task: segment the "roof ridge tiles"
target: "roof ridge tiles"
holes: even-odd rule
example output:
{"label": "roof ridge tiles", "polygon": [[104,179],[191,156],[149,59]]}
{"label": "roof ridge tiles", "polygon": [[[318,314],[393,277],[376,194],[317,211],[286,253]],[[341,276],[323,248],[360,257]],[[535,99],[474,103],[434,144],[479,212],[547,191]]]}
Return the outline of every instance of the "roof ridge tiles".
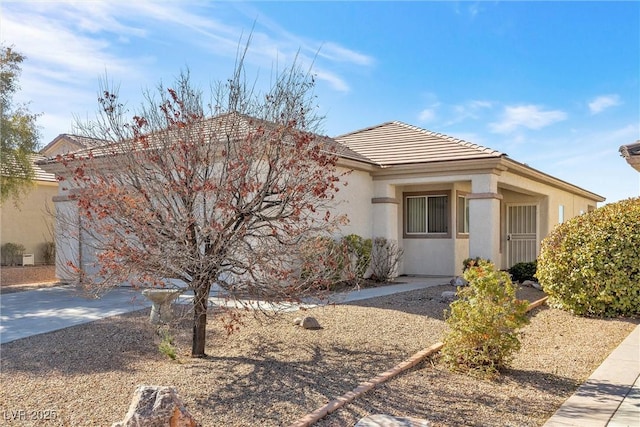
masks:
{"label": "roof ridge tiles", "polygon": [[337,140],[338,139],[345,137],[363,132],[372,130],[378,128],[380,128],[393,123],[397,123],[394,121],[389,121],[383,123],[371,126],[370,126],[356,130],[343,134],[333,137],[332,138]]}

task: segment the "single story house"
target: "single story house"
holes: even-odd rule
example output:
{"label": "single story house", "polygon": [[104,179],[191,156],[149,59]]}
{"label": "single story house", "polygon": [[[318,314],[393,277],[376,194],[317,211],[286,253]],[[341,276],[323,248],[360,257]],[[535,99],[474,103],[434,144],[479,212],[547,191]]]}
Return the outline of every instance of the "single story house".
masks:
{"label": "single story house", "polygon": [[[336,209],[347,214],[350,221],[341,231],[344,235],[354,233],[364,237],[383,237],[396,242],[405,251],[398,273],[410,275],[452,276],[461,274],[463,259],[477,256],[490,259],[500,268],[507,268],[518,262],[536,260],[541,241],[558,223],[596,208],[598,202],[604,202],[603,197],[520,163],[498,151],[400,122],[393,121],[332,138],[339,144],[340,167],[352,171],[348,177],[348,184],[339,194],[340,201]],[[64,258],[82,261],[86,255],[81,254],[82,238],[70,238],[63,229],[57,235],[59,262],[65,263]],[[54,198],[57,209],[73,209],[72,202],[62,188],[60,194]],[[52,172],[60,172],[53,162],[42,166]],[[65,280],[64,265],[57,271],[60,279]]]}
{"label": "single story house", "polygon": [[356,176],[351,190],[358,203],[351,203],[347,209],[352,221],[360,227],[353,231],[370,236],[382,236],[398,242],[405,252],[399,273],[413,275],[456,275],[461,273],[464,258],[479,256],[491,260],[500,268],[508,268],[518,262],[536,260],[541,240],[558,224],[570,218],[595,209],[603,197],[520,163],[498,151],[400,122],[393,121],[340,136],[335,140],[372,161],[372,165],[363,166]]}
{"label": "single story house", "polygon": [[61,134],[43,148],[37,154],[32,154],[32,165],[34,172],[33,187],[15,204],[11,199],[0,205],[0,245],[7,243],[15,243],[25,246],[25,254],[34,255],[27,259],[35,264],[44,264],[51,261],[44,256],[48,254],[45,249],[49,243],[54,240],[54,220],[55,208],[53,200],[58,193],[58,182],[54,174],[47,172],[37,164],[45,159],[87,148],[98,144],[98,140],[69,134]]}

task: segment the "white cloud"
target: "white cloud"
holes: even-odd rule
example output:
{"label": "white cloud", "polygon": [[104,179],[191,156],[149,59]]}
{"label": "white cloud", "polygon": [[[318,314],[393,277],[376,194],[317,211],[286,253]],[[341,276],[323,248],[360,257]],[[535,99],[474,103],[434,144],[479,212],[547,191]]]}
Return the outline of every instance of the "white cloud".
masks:
{"label": "white cloud", "polygon": [[563,111],[559,110],[544,110],[540,107],[535,105],[521,105],[517,106],[509,106],[505,107],[501,120],[497,122],[489,123],[490,130],[495,133],[510,133],[521,127],[535,130],[543,128],[557,122],[563,121],[567,118],[567,114]]}
{"label": "white cloud", "polygon": [[352,63],[357,65],[370,66],[375,62],[372,57],[346,48],[334,43],[329,42],[322,45],[319,52],[319,55],[333,61],[346,62]]}
{"label": "white cloud", "polygon": [[427,101],[428,106],[419,113],[417,118],[420,123],[432,122],[436,119],[439,107],[442,105],[437,99],[437,95],[433,93],[426,93],[423,95]]}
{"label": "white cloud", "polygon": [[346,82],[340,77],[334,73],[320,69],[315,69],[315,75],[318,80],[326,81],[328,84],[336,90],[342,92],[347,92],[351,89]]}
{"label": "white cloud", "polygon": [[493,105],[492,101],[478,100],[473,100],[462,103],[451,106],[452,117],[442,125],[444,126],[448,126],[462,122],[468,119],[476,120],[480,117],[482,110],[490,109]]}
{"label": "white cloud", "polygon": [[436,118],[436,112],[434,108],[423,109],[419,114],[418,119],[421,122],[429,122]]}
{"label": "white cloud", "polygon": [[264,83],[282,66],[289,66],[294,60],[304,71],[308,70],[333,91],[346,92],[350,91],[348,72],[374,66],[374,58],[333,41],[308,39],[287,31],[253,7],[244,18],[241,4],[198,2],[187,5],[177,2],[115,0],[110,2],[55,0],[57,1],[3,2],[0,34],[3,44],[12,45],[27,57],[23,65],[20,80],[22,91],[15,96],[18,102],[31,101],[31,111],[44,113],[40,118],[45,143],[59,133],[68,131],[72,115],[95,111],[98,80],[107,74],[110,81],[121,82],[121,96],[135,104],[140,88],[169,76],[183,60],[214,81],[221,79],[222,67],[211,66],[221,64],[233,66],[240,45],[251,35],[251,42],[245,64],[248,72]]}
{"label": "white cloud", "polygon": [[587,104],[592,115],[598,114],[606,109],[619,105],[621,103],[619,95],[615,94],[608,95],[599,96],[594,99]]}

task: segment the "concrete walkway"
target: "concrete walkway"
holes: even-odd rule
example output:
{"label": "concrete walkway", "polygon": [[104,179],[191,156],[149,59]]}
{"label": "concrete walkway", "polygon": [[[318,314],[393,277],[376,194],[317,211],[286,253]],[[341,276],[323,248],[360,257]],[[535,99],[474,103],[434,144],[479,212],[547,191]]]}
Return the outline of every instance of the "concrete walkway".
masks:
{"label": "concrete walkway", "polygon": [[111,291],[99,298],[92,298],[70,285],[66,285],[0,295],[0,344],[35,335],[46,333],[112,316],[142,309],[152,304],[137,291],[130,288],[119,288]]}
{"label": "concrete walkway", "polygon": [[638,325],[630,335],[621,343],[593,373],[589,378],[558,410],[544,425],[544,427],[640,427],[640,325]]}
{"label": "concrete walkway", "polygon": [[[72,286],[61,286],[0,295],[0,345],[19,339],[150,307],[150,302],[137,291],[130,288],[117,288],[98,299],[85,297]],[[609,356],[584,384],[558,410],[543,427],[640,427],[640,324]],[[336,294],[329,301],[335,303],[343,303],[449,283],[449,278],[403,278],[399,284]],[[211,303],[222,304],[224,300],[212,294]],[[189,303],[189,295],[182,295],[179,302]],[[319,301],[308,301],[308,306],[317,305]],[[297,309],[297,305],[290,308]]]}
{"label": "concrete walkway", "polygon": [[[68,285],[0,295],[0,345],[19,339],[93,321],[104,318],[138,310],[151,306],[150,302],[137,290],[127,287],[115,288],[99,298],[88,297],[73,286]],[[448,283],[451,278],[404,278],[399,284],[374,288],[370,288],[332,295],[328,302],[341,303],[398,293]],[[210,302],[214,305],[229,304],[224,298],[218,298],[215,288],[211,294]],[[193,296],[186,293],[179,297],[178,303],[189,303]],[[298,305],[291,304],[277,307],[281,310],[298,310]],[[305,301],[305,306],[309,307],[320,304],[320,301]]]}

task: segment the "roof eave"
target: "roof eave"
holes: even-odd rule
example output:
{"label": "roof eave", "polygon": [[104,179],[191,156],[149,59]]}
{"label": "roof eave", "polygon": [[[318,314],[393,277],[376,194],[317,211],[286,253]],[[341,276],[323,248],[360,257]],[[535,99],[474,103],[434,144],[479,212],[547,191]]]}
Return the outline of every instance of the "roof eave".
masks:
{"label": "roof eave", "polygon": [[374,176],[388,178],[393,176],[423,174],[427,173],[432,174],[452,173],[454,174],[487,173],[497,170],[499,171],[504,169],[500,162],[502,157],[482,157],[478,158],[474,158],[458,160],[423,162],[397,164],[389,165],[382,165],[375,171]]}
{"label": "roof eave", "polygon": [[604,202],[606,199],[602,196],[560,179],[531,167],[527,165],[506,157],[501,160],[507,168],[522,176],[550,185],[575,194],[584,197],[591,199],[597,202]]}

